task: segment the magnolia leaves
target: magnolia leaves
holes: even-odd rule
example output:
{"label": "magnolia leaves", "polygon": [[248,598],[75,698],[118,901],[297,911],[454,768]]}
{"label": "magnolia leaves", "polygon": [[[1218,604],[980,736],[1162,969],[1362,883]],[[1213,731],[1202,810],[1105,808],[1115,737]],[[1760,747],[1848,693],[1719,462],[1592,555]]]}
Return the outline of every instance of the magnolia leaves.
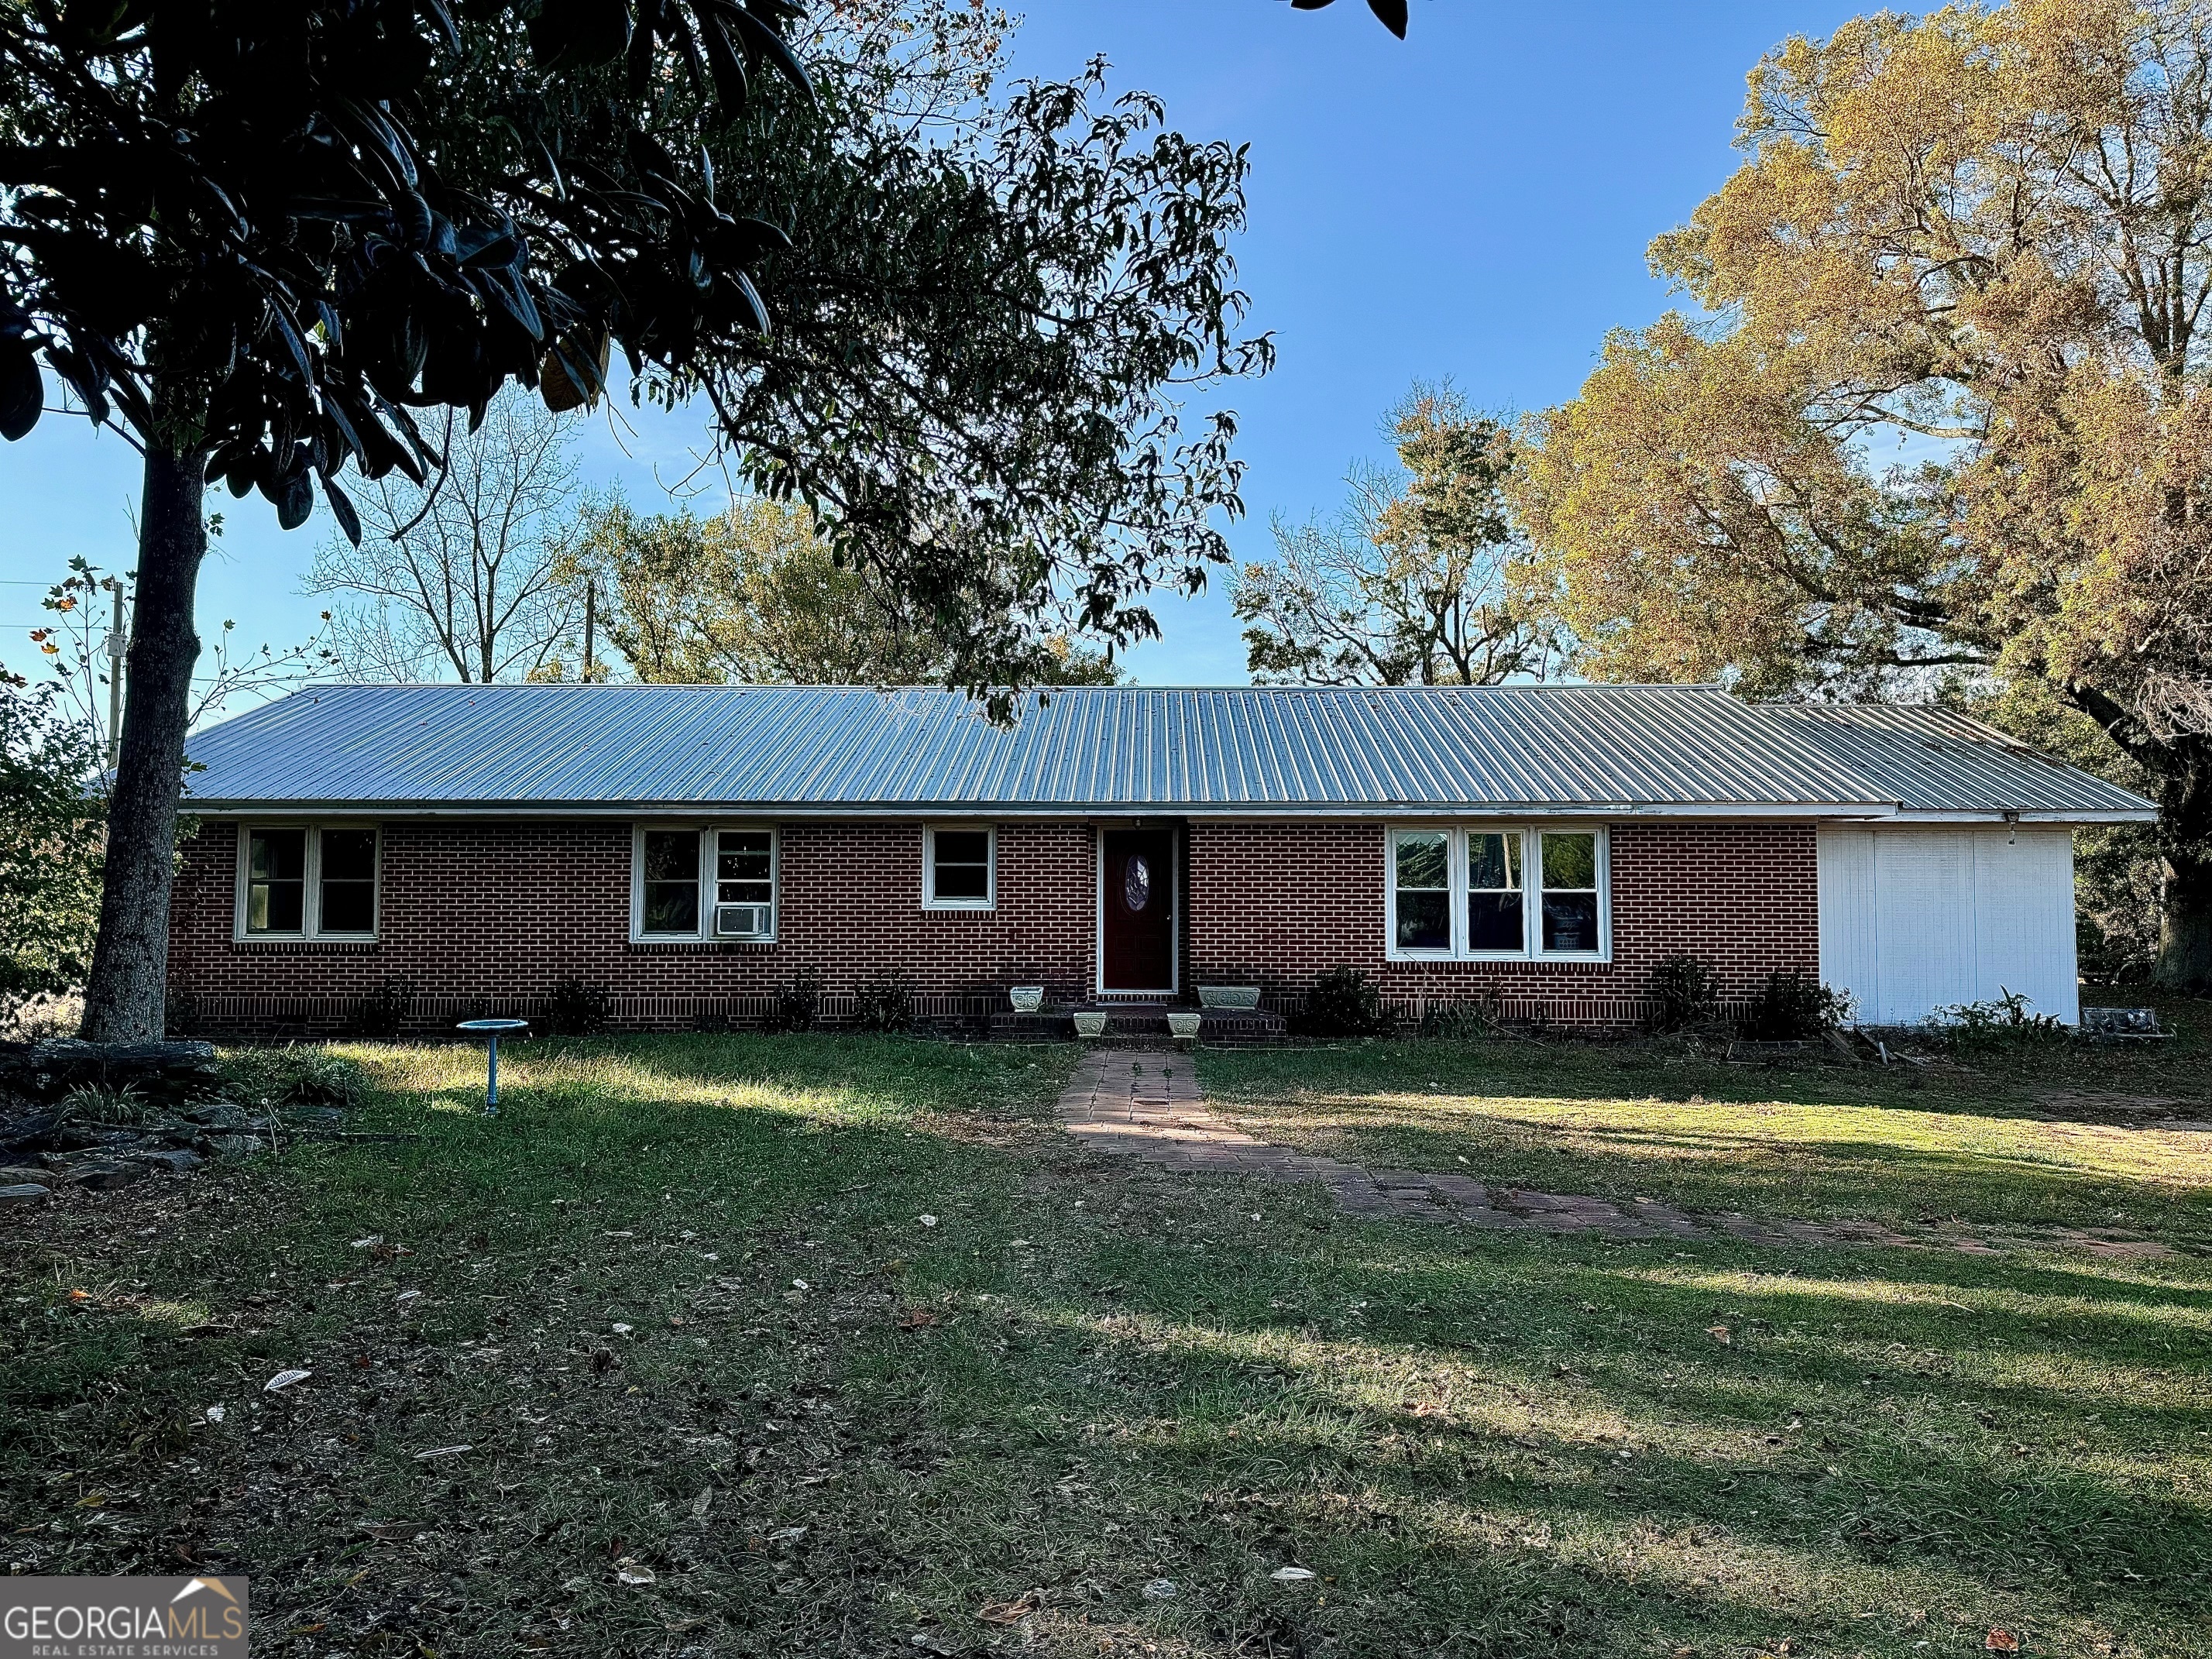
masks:
{"label": "magnolia leaves", "polygon": [[533,55],[539,68],[557,70],[587,67],[608,63],[622,56],[629,48],[633,33],[629,0],[544,0],[538,15],[529,21],[527,27]]}
{"label": "magnolia leaves", "polygon": [[43,407],[43,380],[35,356],[27,341],[18,336],[0,338],[0,437],[12,442],[23,437],[35,426]]}
{"label": "magnolia leaves", "polygon": [[[344,534],[357,540],[360,519],[335,478],[349,464],[371,480],[398,469],[419,482],[443,462],[416,431],[409,408],[468,409],[472,428],[507,380],[539,387],[556,410],[599,395],[614,341],[631,357],[686,373],[769,325],[768,310],[747,265],[790,240],[781,229],[717,208],[702,125],[735,116],[759,74],[786,78],[811,102],[814,88],[780,31],[799,11],[787,0],[495,0],[470,7],[467,43],[446,0],[299,0],[290,6],[154,6],[149,0],[72,0],[33,10],[0,41],[0,60],[23,84],[48,89],[29,132],[108,134],[0,146],[0,241],[17,252],[0,293],[0,438],[21,438],[38,421],[49,367],[95,422],[118,414],[144,437],[178,422],[198,434],[207,479],[265,496],[287,529],[307,521],[319,489]],[[528,31],[532,70],[550,79],[629,59],[624,76],[591,80],[575,101],[516,102],[524,117],[513,172],[477,170],[464,189],[439,158],[473,153],[495,112],[469,96],[484,50],[513,26]],[[708,113],[675,117],[645,88],[689,74]],[[179,77],[204,83],[211,96],[177,105]],[[673,131],[682,164],[647,130]]]}
{"label": "magnolia leaves", "polygon": [[[1367,0],[1370,11],[1400,40],[1406,38],[1409,21],[1407,0]],[[1290,0],[1293,9],[1310,11],[1324,9],[1332,3],[1334,0]]]}

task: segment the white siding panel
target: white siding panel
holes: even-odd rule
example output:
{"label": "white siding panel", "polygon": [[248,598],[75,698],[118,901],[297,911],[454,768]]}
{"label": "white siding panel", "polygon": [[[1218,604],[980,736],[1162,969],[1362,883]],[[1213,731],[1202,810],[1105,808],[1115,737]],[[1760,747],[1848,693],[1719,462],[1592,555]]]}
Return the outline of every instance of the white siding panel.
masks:
{"label": "white siding panel", "polygon": [[2078,992],[2070,833],[2062,828],[2022,827],[2016,833],[1984,830],[1975,836],[1976,1000],[1992,1000],[2009,991],[2028,996],[2036,1012],[2055,1014],[2069,1024],[2078,1021]]}
{"label": "white siding panel", "polygon": [[1881,993],[1876,1020],[1885,1024],[1923,1019],[1936,1006],[1971,1000],[1976,980],[1972,832],[1960,828],[1917,828],[1898,832],[1877,830],[1875,912]]}
{"label": "white siding panel", "polygon": [[1818,832],[1818,864],[1820,970],[1824,984],[1850,993],[1861,1018],[1871,1020],[1881,994],[1875,916],[1875,832],[1869,828],[1824,826]]}
{"label": "white siding panel", "polygon": [[2070,834],[2052,827],[1926,826],[1869,828],[1823,827],[1819,839],[1821,971],[1824,982],[1852,992],[1863,1023],[1905,1025],[1926,1020],[1942,1006],[1996,999],[2009,989],[2031,998],[2034,1009],[2073,1022],[2079,1018]]}

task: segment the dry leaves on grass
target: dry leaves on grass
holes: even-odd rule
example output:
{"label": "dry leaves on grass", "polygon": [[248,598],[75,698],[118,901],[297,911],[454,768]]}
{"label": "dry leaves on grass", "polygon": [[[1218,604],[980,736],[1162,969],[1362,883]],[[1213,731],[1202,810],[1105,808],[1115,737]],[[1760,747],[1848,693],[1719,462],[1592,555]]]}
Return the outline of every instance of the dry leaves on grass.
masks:
{"label": "dry leaves on grass", "polygon": [[987,1603],[977,1611],[976,1617],[982,1622],[1001,1626],[1013,1626],[1042,1606],[1042,1592],[1032,1590],[1012,1601]]}
{"label": "dry leaves on grass", "polygon": [[911,1309],[902,1311],[896,1317],[895,1323],[901,1330],[914,1330],[929,1328],[942,1323],[942,1315],[933,1310],[924,1309]]}

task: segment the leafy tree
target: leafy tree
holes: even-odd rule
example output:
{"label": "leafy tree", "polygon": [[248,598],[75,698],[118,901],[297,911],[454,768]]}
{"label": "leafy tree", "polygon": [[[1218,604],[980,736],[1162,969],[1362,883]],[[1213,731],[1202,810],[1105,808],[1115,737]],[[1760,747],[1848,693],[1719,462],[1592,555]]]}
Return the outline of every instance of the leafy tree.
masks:
{"label": "leafy tree", "polygon": [[[60,719],[88,732],[97,753],[111,756],[117,734],[110,726],[115,663],[109,651],[118,593],[127,640],[137,586],[132,572],[110,573],[80,555],[68,560],[67,572],[40,601],[51,620],[27,634],[43,661]],[[316,632],[303,641],[284,647],[240,641],[234,620],[224,619],[191,681],[187,719],[193,726],[216,717],[239,698],[264,702],[327,672],[337,660],[329,635],[330,613],[325,612]],[[219,538],[223,526],[220,513],[210,516],[208,534]]]}
{"label": "leafy tree", "polygon": [[122,0],[0,9],[0,434],[20,438],[40,413],[41,361],[85,415],[126,428],[145,451],[139,611],[86,1030],[94,1038],[159,1035],[172,844],[191,680],[205,482],[263,493],[289,527],[308,517],[317,483],[349,536],[359,521],[339,475],[429,477],[444,458],[413,410],[483,409],[510,379],[566,407],[597,394],[618,344],[636,396],[711,403],[732,466],[767,494],[806,500],[830,522],[838,554],[929,613],[966,653],[951,678],[1000,685],[1034,652],[1031,596],[1048,592],[1109,640],[1156,630],[1140,596],[1154,580],[1194,587],[1224,552],[1213,514],[1238,507],[1228,416],[1183,434],[1176,400],[1187,386],[1266,366],[1267,343],[1244,339],[1225,239],[1243,223],[1243,154],[1160,131],[1158,103],[1137,97],[1097,108],[1102,81],[1023,88],[982,118],[944,119],[901,103],[890,48],[832,62],[816,97],[782,33],[797,10],[786,0],[487,0],[451,14],[441,0]]}
{"label": "leafy tree", "polygon": [[[641,681],[681,683],[915,684],[945,679],[958,650],[854,568],[839,565],[803,507],[760,496],[744,496],[722,515],[702,520],[688,513],[646,517],[618,500],[590,507],[569,550],[568,590],[593,579],[605,599],[606,635]],[[1026,665],[1028,684],[1113,684],[1120,676],[1104,656],[1048,635]]]}
{"label": "leafy tree", "polygon": [[1557,631],[1525,591],[1526,547],[1506,512],[1502,488],[1514,465],[1512,435],[1498,422],[1474,412],[1449,386],[1416,389],[1389,417],[1400,468],[1353,471],[1351,502],[1335,521],[1275,526],[1275,558],[1247,565],[1234,578],[1230,593],[1237,617],[1244,621],[1249,668],[1260,684],[1486,684],[1547,672],[1559,653]]}
{"label": "leafy tree", "polygon": [[466,682],[526,678],[559,654],[583,622],[582,596],[562,579],[576,498],[576,470],[570,447],[574,418],[554,414],[515,390],[495,397],[474,431],[459,431],[451,410],[437,439],[448,463],[423,486],[395,474],[359,489],[357,507],[365,534],[359,542],[331,538],[318,551],[307,586],[311,592],[335,595],[335,648],[343,671],[360,679],[428,680],[449,673]]}
{"label": "leafy tree", "polygon": [[25,998],[81,984],[88,963],[100,884],[103,803],[89,786],[99,772],[101,749],[96,732],[68,714],[58,681],[32,687],[21,677],[0,670],[0,1015],[9,1014]]}
{"label": "leafy tree", "polygon": [[2203,188],[2212,137],[2212,11],[2200,0],[2023,0],[1852,21],[1825,41],[1790,39],[1755,70],[1739,136],[1746,162],[1651,258],[1705,310],[1613,337],[1579,398],[1532,421],[1518,500],[1593,673],[1609,678],[1734,678],[1752,692],[1881,689],[1965,672],[1999,684],[2038,685],[2095,722],[2158,799],[2165,891],[2159,973],[2177,985],[2212,980],[2212,738],[2201,715],[2212,672],[2212,410],[2198,316],[2212,284],[2212,194]]}

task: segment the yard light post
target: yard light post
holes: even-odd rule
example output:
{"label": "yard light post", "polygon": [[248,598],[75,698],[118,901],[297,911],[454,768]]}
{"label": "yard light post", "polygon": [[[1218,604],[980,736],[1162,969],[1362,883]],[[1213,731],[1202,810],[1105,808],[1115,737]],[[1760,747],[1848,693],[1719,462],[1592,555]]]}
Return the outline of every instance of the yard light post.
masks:
{"label": "yard light post", "polygon": [[488,1038],[488,1082],[484,1115],[498,1115],[498,1078],[497,1061],[499,1036],[502,1034],[514,1034],[527,1031],[528,1021],[519,1018],[487,1018],[460,1022],[457,1028],[465,1032],[485,1034]]}

